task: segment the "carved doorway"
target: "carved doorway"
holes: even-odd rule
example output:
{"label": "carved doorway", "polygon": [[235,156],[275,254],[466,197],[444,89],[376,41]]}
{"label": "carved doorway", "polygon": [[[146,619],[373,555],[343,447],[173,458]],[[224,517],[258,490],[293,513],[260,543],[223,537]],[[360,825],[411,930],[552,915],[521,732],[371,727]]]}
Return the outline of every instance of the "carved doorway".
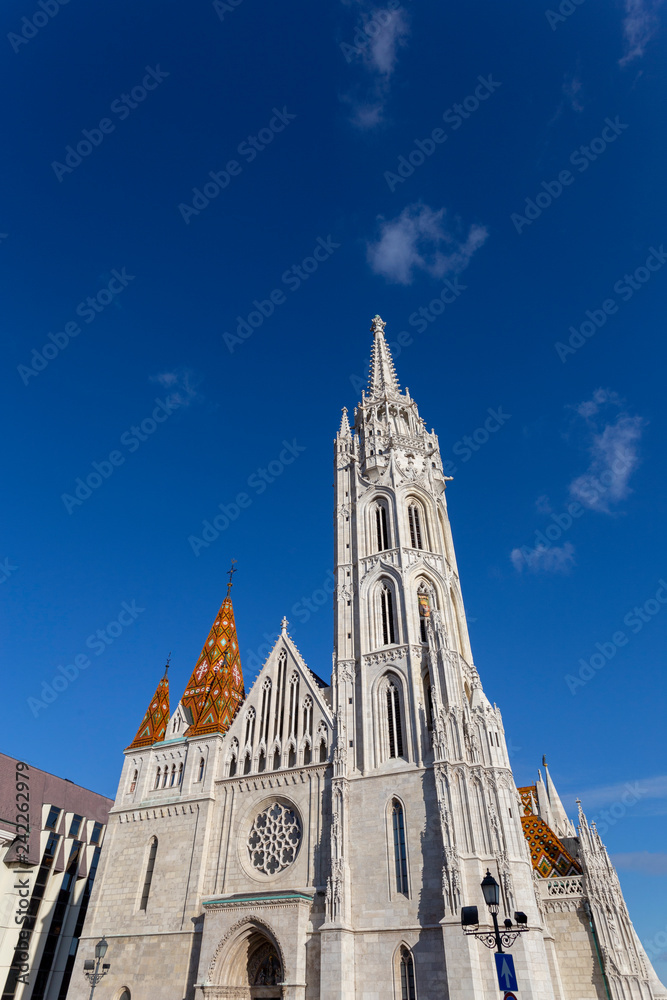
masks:
{"label": "carved doorway", "polygon": [[281,1000],[282,996],[283,969],[280,957],[274,945],[262,935],[256,933],[248,943],[248,958],[247,969],[248,983],[252,1000]]}

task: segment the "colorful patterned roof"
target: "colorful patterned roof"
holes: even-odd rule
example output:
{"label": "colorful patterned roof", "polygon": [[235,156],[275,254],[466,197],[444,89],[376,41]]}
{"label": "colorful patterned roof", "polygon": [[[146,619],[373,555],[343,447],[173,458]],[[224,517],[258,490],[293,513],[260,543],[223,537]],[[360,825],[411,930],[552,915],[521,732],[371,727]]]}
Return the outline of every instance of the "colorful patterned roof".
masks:
{"label": "colorful patterned roof", "polygon": [[159,684],[133,741],[127,749],[149,746],[164,739],[170,715],[169,704],[169,684],[167,674],[167,667],[165,673]]}
{"label": "colorful patterned roof", "polygon": [[534,808],[537,798],[536,786],[528,786],[518,789],[522,802],[524,814],[521,818],[524,835],[528,843],[533,867],[541,877],[550,878],[581,874],[581,866],[568,852],[560,840],[544,820],[535,814]]}
{"label": "colorful patterned roof", "polygon": [[209,733],[226,731],[245,696],[238,643],[232,603],[228,587],[228,592],[215,620],[182,698],[182,704],[185,710],[190,712],[194,721],[184,734],[188,737],[201,736]]}

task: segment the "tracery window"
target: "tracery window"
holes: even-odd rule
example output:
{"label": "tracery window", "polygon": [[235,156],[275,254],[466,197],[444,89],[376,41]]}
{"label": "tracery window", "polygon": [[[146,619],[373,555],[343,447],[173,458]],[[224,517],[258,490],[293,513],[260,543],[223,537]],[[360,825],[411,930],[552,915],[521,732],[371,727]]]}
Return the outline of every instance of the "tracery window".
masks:
{"label": "tracery window", "polygon": [[247,848],[251,865],[262,874],[275,875],[295,861],[302,835],[300,819],[295,810],[276,801],[256,817],[252,825],[247,842]]}
{"label": "tracery window", "polygon": [[401,996],[401,1000],[416,1000],[414,969],[414,965],[412,955],[407,948],[402,947],[400,957]]}
{"label": "tracery window", "polygon": [[261,709],[260,719],[259,738],[261,742],[262,738],[266,744],[269,740],[269,729],[272,693],[271,686],[271,679],[267,677],[263,683]]}
{"label": "tracery window", "polygon": [[299,679],[298,675],[295,671],[290,678],[289,724],[289,736],[298,737],[298,712],[299,690]]}
{"label": "tracery window", "polygon": [[392,803],[392,826],[395,868],[395,885],[396,891],[407,896],[408,892],[407,863],[404,816],[402,804],[395,798]]}
{"label": "tracery window", "polygon": [[414,548],[423,549],[422,538],[421,511],[419,505],[415,502],[411,502],[408,507],[408,515],[410,534],[411,546]]}
{"label": "tracery window", "polygon": [[307,695],[303,703],[303,733],[312,736],[313,712],[313,704],[311,696]]}
{"label": "tracery window", "polygon": [[245,736],[244,745],[252,748],[254,742],[255,720],[255,711],[251,706],[246,715]]}

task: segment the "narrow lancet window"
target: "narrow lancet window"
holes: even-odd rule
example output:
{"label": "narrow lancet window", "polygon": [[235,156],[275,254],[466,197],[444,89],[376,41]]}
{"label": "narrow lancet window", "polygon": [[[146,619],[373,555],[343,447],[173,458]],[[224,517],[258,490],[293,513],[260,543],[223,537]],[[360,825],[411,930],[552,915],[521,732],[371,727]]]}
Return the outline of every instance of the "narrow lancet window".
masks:
{"label": "narrow lancet window", "polygon": [[389,752],[389,757],[403,757],[403,742],[400,707],[399,693],[393,682],[389,682],[386,690],[387,708],[387,720]]}
{"label": "narrow lancet window", "polygon": [[401,980],[401,1000],[416,1000],[413,957],[406,947],[401,948],[400,970]]}
{"label": "narrow lancet window", "polygon": [[388,586],[384,585],[381,590],[380,594],[382,635],[383,645],[395,644],[394,614],[392,593]]}
{"label": "narrow lancet window", "polygon": [[146,910],[151,887],[158,843],[157,838],[153,838],[150,848],[141,900],[140,909],[144,911]]}
{"label": "narrow lancet window", "polygon": [[404,815],[402,805],[395,799],[392,804],[392,821],[394,852],[395,868],[396,891],[408,896],[407,864]]}
{"label": "narrow lancet window", "polygon": [[420,509],[416,503],[411,503],[408,508],[408,513],[410,533],[411,545],[414,548],[423,549]]}
{"label": "narrow lancet window", "polygon": [[387,513],[386,508],[383,503],[378,503],[375,508],[375,516],[376,532],[377,548],[379,552],[389,548],[387,524]]}

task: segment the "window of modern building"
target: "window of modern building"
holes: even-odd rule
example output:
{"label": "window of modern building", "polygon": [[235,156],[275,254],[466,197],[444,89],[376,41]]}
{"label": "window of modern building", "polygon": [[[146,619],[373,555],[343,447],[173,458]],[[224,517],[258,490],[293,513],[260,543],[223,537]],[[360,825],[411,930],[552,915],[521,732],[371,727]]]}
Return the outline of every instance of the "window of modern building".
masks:
{"label": "window of modern building", "polygon": [[151,842],[148,859],[140,906],[141,910],[146,911],[149,897],[155,864],[158,843],[157,838],[154,837]]}
{"label": "window of modern building", "polygon": [[46,822],[45,827],[50,830],[55,830],[57,822],[61,812],[60,808],[53,806],[51,806]]}
{"label": "window of modern building", "polygon": [[103,828],[103,824],[95,821],[93,829],[90,840],[90,844],[98,844],[99,842],[101,833]]}
{"label": "window of modern building", "polygon": [[411,546],[414,548],[423,549],[422,540],[421,512],[418,505],[414,502],[408,505],[408,515]]}
{"label": "window of modern building", "polygon": [[77,837],[79,833],[82,821],[84,817],[78,814],[74,814],[70,825],[69,832],[68,836],[73,837]]}
{"label": "window of modern building", "polygon": [[412,956],[408,948],[402,947],[400,961],[401,995],[401,1000],[416,1000],[414,969],[414,965]]}

